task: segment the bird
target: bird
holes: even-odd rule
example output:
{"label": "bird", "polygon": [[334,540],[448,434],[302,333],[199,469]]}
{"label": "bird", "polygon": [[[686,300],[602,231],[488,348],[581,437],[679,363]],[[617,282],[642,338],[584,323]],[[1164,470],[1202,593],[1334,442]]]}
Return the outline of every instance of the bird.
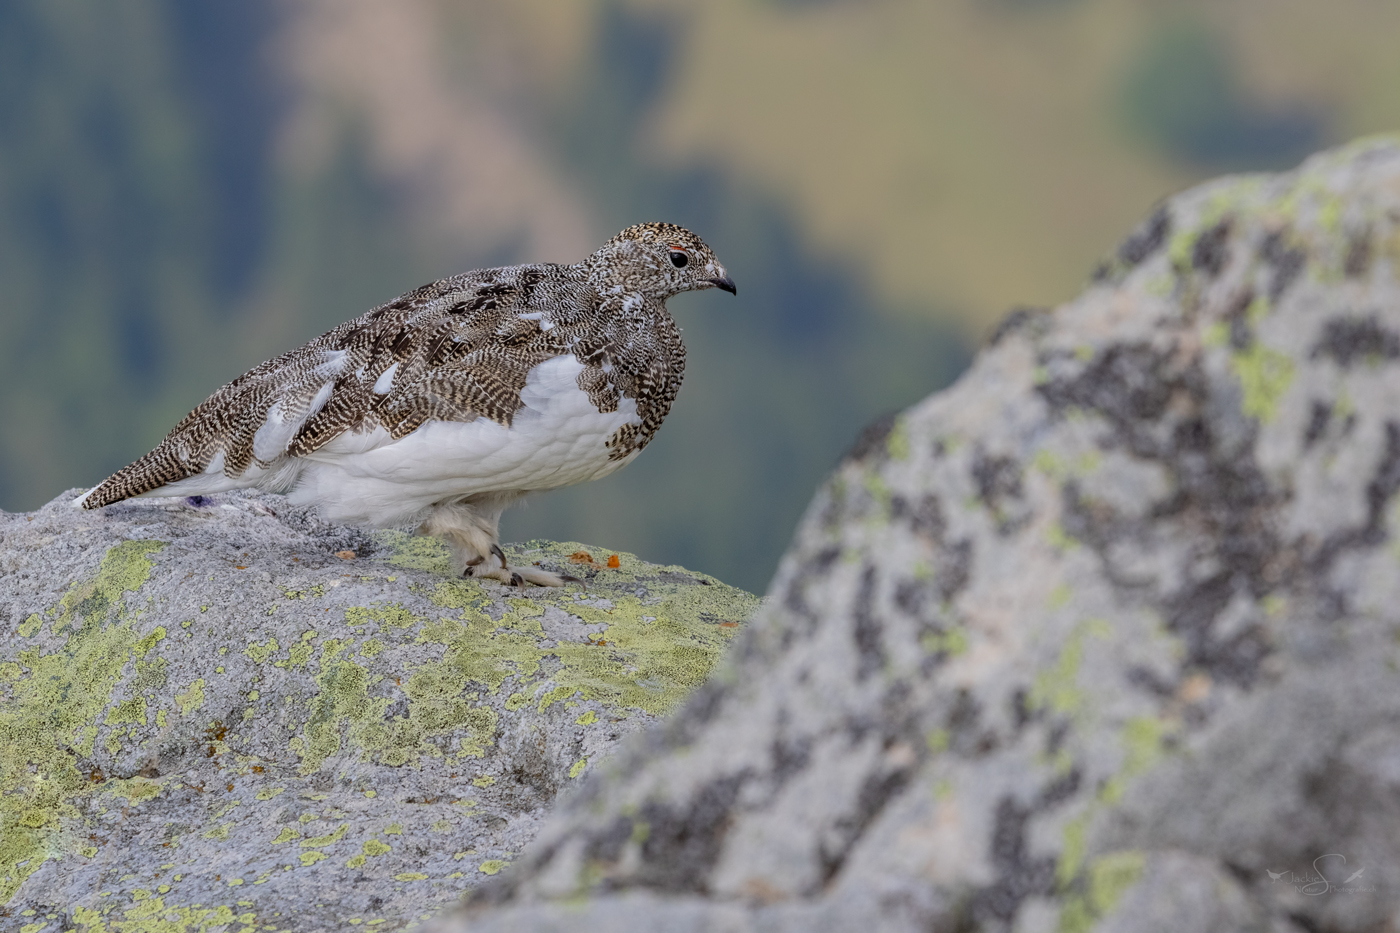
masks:
{"label": "bird", "polygon": [[245,487],[285,495],[293,505],[315,506],[326,520],[381,528],[411,526],[448,544],[457,574],[515,585],[561,586],[571,579],[533,566],[511,567],[499,543],[499,522],[503,511],[529,493],[597,480],[630,463],[653,440],[681,387],[687,354],[677,325],[665,306],[667,299],[682,292],[716,288],[738,295],[735,283],[707,245],[694,232],[670,223],[645,223],[627,227],[578,264],[537,263],[464,272],[417,288],[253,369],[220,388],[181,420],[154,449],[74,500],[73,506],[95,510],[130,498],[204,496]]}

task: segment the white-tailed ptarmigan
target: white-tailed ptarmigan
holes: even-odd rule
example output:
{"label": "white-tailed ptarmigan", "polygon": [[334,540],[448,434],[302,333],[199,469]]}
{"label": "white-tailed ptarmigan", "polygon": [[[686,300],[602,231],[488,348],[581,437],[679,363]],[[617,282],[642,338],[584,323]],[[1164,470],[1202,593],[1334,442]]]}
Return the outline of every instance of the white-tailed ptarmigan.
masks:
{"label": "white-tailed ptarmigan", "polygon": [[156,448],[74,501],[91,510],[133,497],[205,495],[245,487],[286,494],[294,504],[317,506],[326,519],[381,527],[417,523],[421,532],[445,539],[462,574],[516,584],[562,585],[564,578],[534,567],[509,567],[497,539],[500,514],[523,494],[602,478],[630,462],[653,438],[679,392],[686,352],[665,300],[679,292],[717,287],[736,294],[734,282],[700,238],[676,225],[653,223],[629,227],[577,265],[533,264],[467,272],[418,288],[266,363],[222,387],[179,422]]}

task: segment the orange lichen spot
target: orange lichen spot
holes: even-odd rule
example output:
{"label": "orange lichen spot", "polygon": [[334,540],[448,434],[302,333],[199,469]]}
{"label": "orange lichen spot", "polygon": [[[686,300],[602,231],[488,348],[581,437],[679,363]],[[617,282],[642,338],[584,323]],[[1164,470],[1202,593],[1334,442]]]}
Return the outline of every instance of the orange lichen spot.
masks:
{"label": "orange lichen spot", "polygon": [[352,560],[356,558],[356,552],[352,550],[343,550],[335,552],[335,556],[343,560]]}
{"label": "orange lichen spot", "polygon": [[569,560],[574,563],[578,563],[591,564],[595,563],[594,559],[590,553],[585,551],[576,551],[570,555]]}
{"label": "orange lichen spot", "polygon": [[263,773],[265,770],[263,766],[257,765],[253,765],[251,769],[253,773]]}
{"label": "orange lichen spot", "polygon": [[229,782],[226,786],[226,790],[229,791],[233,791],[234,789],[234,784]]}
{"label": "orange lichen spot", "polygon": [[730,629],[739,627],[741,623],[732,621],[718,623],[719,627],[725,629]]}
{"label": "orange lichen spot", "polygon": [[609,568],[616,569],[620,567],[620,559],[618,554],[612,554],[607,561],[607,565]]}
{"label": "orange lichen spot", "polygon": [[248,568],[244,565],[235,565],[235,569],[243,570]]}

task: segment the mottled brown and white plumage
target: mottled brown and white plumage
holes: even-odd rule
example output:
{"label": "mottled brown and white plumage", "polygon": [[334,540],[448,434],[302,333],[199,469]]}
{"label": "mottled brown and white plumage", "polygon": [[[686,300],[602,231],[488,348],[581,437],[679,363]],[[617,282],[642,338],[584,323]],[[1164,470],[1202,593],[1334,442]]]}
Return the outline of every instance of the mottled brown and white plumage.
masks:
{"label": "mottled brown and white plumage", "polygon": [[536,568],[508,568],[497,541],[502,511],[526,493],[601,478],[631,461],[654,437],[677,395],[684,371],[685,347],[664,302],[678,292],[715,287],[735,292],[734,283],[703,241],[682,227],[656,223],[629,227],[577,265],[535,264],[475,271],[440,280],[402,296],[254,369],[218,390],[176,425],[157,447],[74,502],[91,510],[133,497],[205,495],[247,486],[287,494],[294,503],[316,505],[328,519],[383,527],[411,523],[448,541],[463,573],[507,582],[558,585],[562,578]]}

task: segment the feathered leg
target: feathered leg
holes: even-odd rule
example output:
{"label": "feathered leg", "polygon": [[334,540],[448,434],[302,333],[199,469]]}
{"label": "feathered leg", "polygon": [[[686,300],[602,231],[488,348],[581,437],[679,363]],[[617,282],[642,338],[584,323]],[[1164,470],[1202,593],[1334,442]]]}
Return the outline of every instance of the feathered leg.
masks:
{"label": "feathered leg", "polygon": [[478,496],[462,501],[442,503],[435,506],[418,530],[422,534],[439,537],[447,543],[453,554],[455,567],[459,567],[463,576],[491,579],[510,585],[522,586],[527,582],[542,586],[562,586],[569,582],[577,582],[576,578],[558,575],[535,567],[510,567],[499,545],[499,521],[503,511],[519,498],[519,496]]}

